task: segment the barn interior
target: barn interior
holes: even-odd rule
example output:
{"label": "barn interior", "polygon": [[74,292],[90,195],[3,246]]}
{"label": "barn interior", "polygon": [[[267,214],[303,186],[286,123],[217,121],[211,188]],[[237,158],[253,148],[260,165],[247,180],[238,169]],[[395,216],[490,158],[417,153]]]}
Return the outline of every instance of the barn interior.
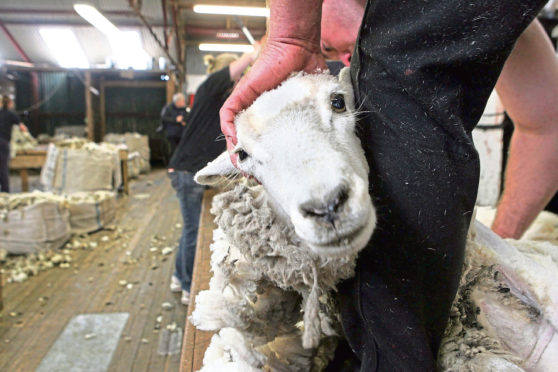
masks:
{"label": "barn interior", "polygon": [[[182,132],[186,133],[199,89],[210,75],[207,56],[233,55],[238,60],[258,50],[271,14],[265,0],[4,0],[0,2],[0,96],[6,97],[5,110],[17,114],[18,121],[10,125],[9,181],[0,196],[0,371],[199,371],[204,365],[204,354],[215,332],[197,329],[189,319],[195,309],[197,293],[207,289],[212,276],[210,247],[216,225],[210,210],[213,197],[223,190],[210,187],[204,188],[195,241],[195,258],[190,291],[172,289],[179,244],[187,226],[177,193],[168,174],[174,172],[173,153],[179,152]],[[476,205],[482,208],[478,214],[490,225],[504,188],[507,160],[515,125],[496,93],[492,94],[472,135],[480,160],[480,179]],[[542,240],[558,245],[558,199],[555,194],[545,205],[541,225],[533,224],[524,239]],[[551,0],[537,16],[554,50],[558,45],[558,14]],[[162,116],[169,107],[181,110],[173,119],[181,134],[173,140]],[[328,60],[331,71],[339,70],[341,61]],[[224,136],[211,138],[225,151]]]}

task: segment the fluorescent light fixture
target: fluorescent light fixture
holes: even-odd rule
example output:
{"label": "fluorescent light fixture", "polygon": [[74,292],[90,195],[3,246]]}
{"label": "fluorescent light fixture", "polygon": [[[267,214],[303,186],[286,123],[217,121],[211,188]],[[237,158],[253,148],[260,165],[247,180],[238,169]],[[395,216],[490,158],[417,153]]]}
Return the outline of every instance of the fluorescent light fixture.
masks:
{"label": "fluorescent light fixture", "polygon": [[40,28],[39,33],[48,46],[54,56],[61,67],[68,68],[88,68],[89,64],[85,55],[73,31],[68,28]]}
{"label": "fluorescent light fixture", "polygon": [[199,50],[204,51],[230,52],[250,52],[254,50],[253,46],[248,44],[217,44],[203,43],[199,45]]}
{"label": "fluorescent light fixture", "polygon": [[197,13],[214,14],[229,15],[250,16],[254,16],[269,17],[270,14],[269,9],[260,7],[253,7],[231,6],[207,5],[194,5],[193,11]]}
{"label": "fluorescent light fixture", "polygon": [[117,68],[125,69],[130,68],[137,70],[144,70],[148,68],[152,58],[143,50],[141,39],[138,31],[118,31],[120,32],[109,39],[114,56]]}
{"label": "fluorescent light fixture", "polygon": [[113,59],[117,68],[126,69],[130,68],[138,70],[148,69],[151,58],[145,51],[144,52],[139,32],[135,31],[122,31],[119,29],[98,11],[95,7],[85,4],[74,4],[74,8],[78,14],[100,31],[107,37],[110,43],[113,54]]}
{"label": "fluorescent light fixture", "polygon": [[114,35],[119,32],[118,28],[113,24],[106,18],[94,7],[90,5],[84,4],[74,4],[74,8],[77,13],[87,21],[102,32],[109,37]]}

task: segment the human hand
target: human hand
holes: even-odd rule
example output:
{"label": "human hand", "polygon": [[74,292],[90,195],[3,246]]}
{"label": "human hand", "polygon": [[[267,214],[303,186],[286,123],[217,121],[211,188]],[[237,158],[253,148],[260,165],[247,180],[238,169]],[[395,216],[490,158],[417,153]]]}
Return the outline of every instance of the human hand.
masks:
{"label": "human hand", "polygon": [[176,118],[176,122],[181,122],[183,121],[183,117],[182,115],[178,115]]}
{"label": "human hand", "polygon": [[227,144],[227,149],[231,155],[231,161],[236,167],[237,157],[232,151],[237,143],[234,119],[237,114],[251,105],[256,98],[263,93],[274,88],[289,77],[292,72],[301,71],[312,73],[322,69],[328,69],[318,47],[301,42],[283,39],[279,40],[268,39],[257,60],[247,75],[242,78],[220,110],[221,130],[225,136]]}
{"label": "human hand", "polygon": [[22,132],[28,132],[28,128],[22,123],[21,124],[20,122],[19,127]]}

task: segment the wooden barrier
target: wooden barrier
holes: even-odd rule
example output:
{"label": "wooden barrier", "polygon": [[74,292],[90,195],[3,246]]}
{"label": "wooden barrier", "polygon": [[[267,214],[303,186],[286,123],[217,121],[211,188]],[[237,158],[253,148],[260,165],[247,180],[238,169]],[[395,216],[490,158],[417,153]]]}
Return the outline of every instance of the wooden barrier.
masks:
{"label": "wooden barrier", "polygon": [[219,191],[211,189],[204,192],[198,234],[196,252],[190,296],[190,300],[184,334],[180,367],[180,372],[192,372],[201,369],[205,351],[210,342],[213,332],[208,332],[197,330],[188,320],[194,310],[195,304],[195,298],[200,291],[208,289],[211,276],[210,267],[210,245],[213,239],[213,231],[216,227],[213,221],[214,217],[210,212],[212,199]]}
{"label": "wooden barrier", "polygon": [[47,150],[42,148],[36,148],[38,149],[24,150],[18,151],[15,158],[12,158],[10,161],[9,168],[15,170],[19,170],[20,174],[22,187],[22,191],[25,192],[29,191],[28,175],[27,171],[30,169],[42,168],[46,160]]}

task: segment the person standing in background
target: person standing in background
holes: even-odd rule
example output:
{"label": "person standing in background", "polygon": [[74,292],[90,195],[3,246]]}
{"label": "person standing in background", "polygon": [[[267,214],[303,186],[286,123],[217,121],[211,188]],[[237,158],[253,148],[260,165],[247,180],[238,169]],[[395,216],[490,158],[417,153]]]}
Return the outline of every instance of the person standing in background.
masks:
{"label": "person standing in background", "polygon": [[12,128],[15,125],[19,125],[20,129],[25,132],[27,131],[27,127],[21,122],[19,116],[13,111],[14,104],[12,100],[9,96],[6,95],[2,97],[2,107],[0,111],[0,192],[9,192],[9,169],[10,147]]}
{"label": "person standing in background", "polygon": [[203,192],[205,187],[197,184],[193,179],[195,173],[223,152],[226,147],[225,142],[217,139],[221,136],[219,114],[219,110],[229,95],[235,83],[239,80],[246,68],[252,64],[257,57],[259,49],[258,43],[253,52],[244,54],[239,58],[233,54],[222,54],[216,57],[206,56],[205,61],[209,75],[196,91],[195,100],[189,118],[188,124],[185,128],[180,141],[169,163],[168,171],[172,186],[175,190],[179,200],[184,224],[175,261],[175,272],[171,279],[170,288],[173,292],[182,292],[181,302],[186,305],[189,303],[189,293],[191,284],[202,198]]}
{"label": "person standing in background", "polygon": [[178,93],[173,96],[172,102],[164,107],[161,112],[161,124],[166,133],[166,137],[171,146],[171,157],[174,152],[182,135],[183,129],[186,124],[186,118],[187,114],[186,109],[186,99],[185,95],[181,93]]}

